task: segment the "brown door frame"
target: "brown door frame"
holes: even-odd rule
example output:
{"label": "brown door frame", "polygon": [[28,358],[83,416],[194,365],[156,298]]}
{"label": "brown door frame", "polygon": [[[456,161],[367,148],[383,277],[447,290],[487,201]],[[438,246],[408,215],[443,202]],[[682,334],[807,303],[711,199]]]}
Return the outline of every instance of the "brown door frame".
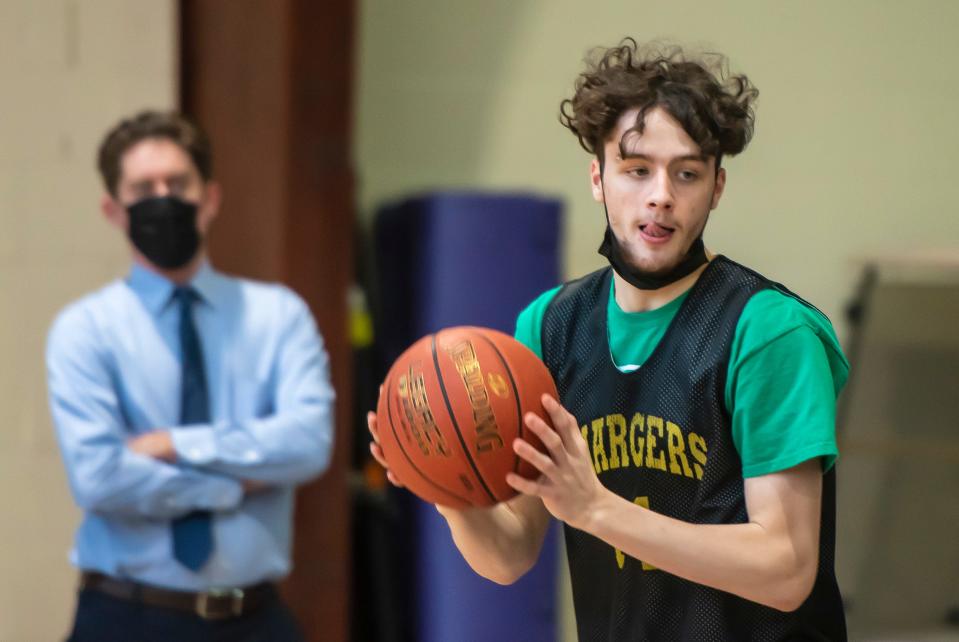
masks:
{"label": "brown door frame", "polygon": [[214,148],[214,175],[223,187],[225,205],[210,238],[210,257],[221,270],[254,278],[285,282],[309,303],[330,354],[333,380],[337,392],[335,448],[330,468],[322,478],[299,489],[295,522],[293,571],[282,590],[310,640],[347,640],[351,563],[347,477],[350,459],[351,357],[347,331],[347,291],[353,280],[354,182],[350,159],[355,2],[351,0],[180,0],[180,106],[209,132]]}

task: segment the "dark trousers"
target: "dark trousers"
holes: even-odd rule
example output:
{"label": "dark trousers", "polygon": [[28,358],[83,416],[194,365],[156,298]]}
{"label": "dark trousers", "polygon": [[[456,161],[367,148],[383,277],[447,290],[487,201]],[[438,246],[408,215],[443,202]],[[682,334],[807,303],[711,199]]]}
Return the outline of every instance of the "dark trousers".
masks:
{"label": "dark trousers", "polygon": [[74,628],[67,642],[302,642],[304,638],[293,616],[278,595],[252,612],[235,618],[216,620],[205,620],[195,614],[116,598],[91,589],[84,589],[79,592]]}

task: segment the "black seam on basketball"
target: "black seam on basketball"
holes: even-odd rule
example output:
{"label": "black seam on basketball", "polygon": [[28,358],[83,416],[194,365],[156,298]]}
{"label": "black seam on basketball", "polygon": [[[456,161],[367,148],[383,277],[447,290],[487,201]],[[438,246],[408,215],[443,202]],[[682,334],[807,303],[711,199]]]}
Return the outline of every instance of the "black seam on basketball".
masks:
{"label": "black seam on basketball", "polygon": [[[524,426],[523,421],[522,410],[520,402],[520,394],[514,377],[508,363],[505,358],[495,345],[485,334],[477,333],[493,350],[502,362],[510,381],[515,398],[516,404],[518,432],[518,437],[523,439],[523,430]],[[514,459],[513,472],[517,474],[521,458],[514,453]]]}
{"label": "black seam on basketball", "polygon": [[[426,482],[438,490],[468,505],[472,505],[472,502],[465,498],[461,497],[435,482],[425,475],[416,465],[405,449],[401,438],[397,433],[393,420],[391,399],[388,399],[387,405],[389,424],[395,440],[403,455],[411,466],[420,476]],[[384,386],[385,394],[391,394],[392,388],[389,378]]]}
{"label": "black seam on basketball", "polygon": [[436,348],[436,335],[431,336],[431,348],[437,379],[448,413],[448,414],[468,462],[473,470],[478,481],[493,503],[497,503],[499,501],[490,490],[471,455],[456,420],[446,389],[445,384],[439,364]]}

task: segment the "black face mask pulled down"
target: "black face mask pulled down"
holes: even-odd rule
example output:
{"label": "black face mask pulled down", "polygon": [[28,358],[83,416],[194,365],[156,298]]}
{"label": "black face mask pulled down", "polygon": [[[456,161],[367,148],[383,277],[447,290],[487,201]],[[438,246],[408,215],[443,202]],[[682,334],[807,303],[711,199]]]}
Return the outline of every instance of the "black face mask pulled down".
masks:
{"label": "black face mask pulled down", "polygon": [[163,269],[175,269],[185,266],[196,254],[200,246],[200,237],[197,228],[197,205],[171,196],[145,198],[131,205],[127,209],[129,216],[129,237],[134,246],[152,263]]}
{"label": "black face mask pulled down", "polygon": [[616,273],[633,286],[641,290],[656,290],[669,285],[687,276],[703,265],[708,262],[703,241],[701,235],[695,240],[688,251],[679,263],[670,270],[662,273],[651,273],[629,264],[625,257],[622,246],[611,229],[607,210],[606,215],[607,225],[603,241],[597,252],[607,258]]}

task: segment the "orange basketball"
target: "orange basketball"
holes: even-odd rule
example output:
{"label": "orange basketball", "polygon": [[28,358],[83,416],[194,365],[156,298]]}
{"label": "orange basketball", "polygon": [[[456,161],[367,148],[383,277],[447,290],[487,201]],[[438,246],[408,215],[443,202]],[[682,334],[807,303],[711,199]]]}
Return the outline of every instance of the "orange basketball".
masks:
{"label": "orange basketball", "polygon": [[510,336],[491,329],[464,326],[445,329],[417,341],[398,358],[386,376],[377,409],[378,439],[390,469],[406,487],[425,501],[452,507],[489,506],[517,495],[504,479],[509,471],[534,479],[539,472],[512,451],[512,441],[520,436],[541,450],[546,450],[521,420],[530,411],[547,418],[540,401],[543,392],[557,397],[556,387],[546,367],[530,350]]}

